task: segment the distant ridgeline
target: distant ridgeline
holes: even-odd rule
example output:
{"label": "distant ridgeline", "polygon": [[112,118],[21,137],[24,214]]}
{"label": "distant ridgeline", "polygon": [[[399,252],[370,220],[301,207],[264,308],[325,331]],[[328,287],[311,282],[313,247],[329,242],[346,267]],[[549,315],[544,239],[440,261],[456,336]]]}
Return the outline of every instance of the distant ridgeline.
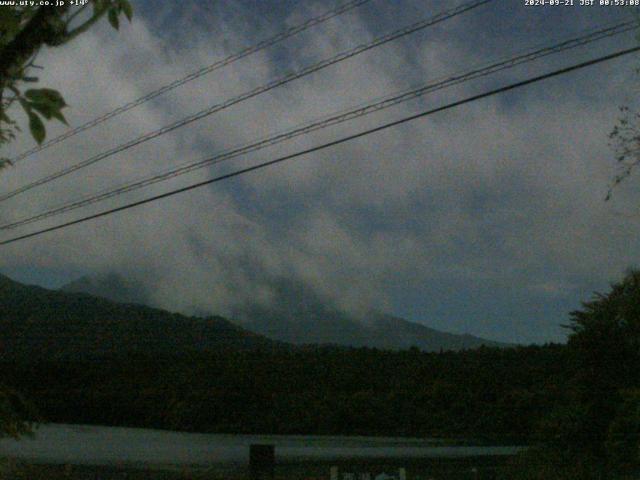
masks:
{"label": "distant ridgeline", "polygon": [[[359,318],[332,305],[319,297],[315,291],[289,279],[275,278],[270,281],[272,298],[268,306],[245,302],[233,312],[233,319],[248,330],[275,340],[298,345],[309,344],[326,344],[359,347],[371,347],[385,349],[406,349],[414,346],[427,351],[458,350],[488,346],[509,346],[504,344],[466,334],[462,335],[443,332],[393,316],[373,311]],[[62,287],[62,291],[86,293],[121,303],[154,304],[145,286],[113,273],[90,276],[85,276]]]}
{"label": "distant ridgeline", "polygon": [[400,351],[324,346],[292,346],[267,340],[218,317],[198,319],[138,305],[120,304],[85,294],[51,291],[21,284],[0,276],[0,380],[30,398],[45,420],[53,422],[86,423],[232,433],[345,434],[420,436],[459,436],[513,441],[527,437],[544,412],[557,406],[568,374],[566,348],[562,346],[475,349],[461,352],[427,353],[416,348]]}

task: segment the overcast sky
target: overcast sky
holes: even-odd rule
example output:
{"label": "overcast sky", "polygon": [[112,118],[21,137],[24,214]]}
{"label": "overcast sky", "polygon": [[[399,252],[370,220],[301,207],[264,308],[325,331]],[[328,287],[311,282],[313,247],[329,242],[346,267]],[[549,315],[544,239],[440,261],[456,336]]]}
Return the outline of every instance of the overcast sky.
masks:
{"label": "overcast sky", "polygon": [[[155,303],[171,310],[225,312],[246,301],[270,302],[274,277],[303,283],[328,301],[355,311],[377,308],[445,331],[470,333],[497,340],[526,343],[564,340],[568,313],[637,263],[640,252],[640,180],[635,176],[616,190],[612,202],[603,202],[616,164],[607,137],[618,117],[618,105],[638,106],[637,54],[451,110],[279,165],[87,223],[0,248],[0,271],[22,281],[54,288],[85,274],[117,272],[151,288]],[[490,4],[318,72],[0,204],[2,223],[281,131],[346,108],[539,45],[549,44],[631,15],[630,9],[577,6],[524,7],[524,0],[497,0]],[[134,1],[135,19],[116,32],[104,22],[69,45],[39,55],[41,85],[60,89],[69,105],[65,115],[74,127],[208,64],[337,5],[332,1]],[[460,4],[452,1],[373,0],[366,5],[187,85],[29,158],[0,175],[0,191],[8,191],[233,96],[407,24]],[[5,238],[141,198],[305,148],[520,79],[635,44],[631,33],[442,91],[365,118],[334,127],[75,212],[1,234]],[[34,145],[25,133],[6,150],[10,156]],[[48,137],[65,132],[65,126],[49,124]]]}

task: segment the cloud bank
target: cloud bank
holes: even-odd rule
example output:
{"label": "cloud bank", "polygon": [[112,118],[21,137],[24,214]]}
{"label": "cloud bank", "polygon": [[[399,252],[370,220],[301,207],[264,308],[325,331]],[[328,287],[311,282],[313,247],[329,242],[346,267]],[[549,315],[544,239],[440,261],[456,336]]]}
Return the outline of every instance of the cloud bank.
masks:
{"label": "cloud bank", "polygon": [[[618,106],[631,100],[628,85],[638,84],[628,59],[456,109],[245,176],[0,249],[0,269],[45,271],[118,272],[144,284],[158,305],[177,311],[231,312],[244,303],[273,301],[273,278],[295,279],[337,306],[354,310],[381,309],[445,330],[470,333],[509,342],[559,340],[564,336],[557,325],[595,288],[603,289],[639,258],[640,196],[633,178],[617,191],[612,202],[603,202],[615,162],[606,138],[616,119]],[[543,15],[510,6],[462,16],[424,32],[372,51],[185,127],[2,204],[0,220],[4,222],[274,133],[392,92],[541,43],[519,33],[518,22],[535,19],[543,31]],[[328,8],[325,2],[311,1],[276,9],[267,20],[232,1],[208,9],[202,3],[184,3],[179,13],[168,7],[151,15],[149,5],[141,4],[133,23],[117,33],[102,24],[73,45],[42,54],[41,84],[59,88],[71,106],[66,117],[76,126],[236,50]],[[405,2],[396,10],[374,3],[318,27],[273,50],[263,52],[204,77],[20,163],[0,176],[0,189],[4,192],[250,89],[292,70],[338,53],[427,12],[419,2]],[[583,49],[451,89],[353,122],[334,127],[90,207],[82,213],[97,211],[315,145],[565,63],[586,59],[616,42]],[[577,31],[590,25],[589,14],[556,13],[545,21]],[[8,151],[16,154],[32,145],[25,134]],[[77,212],[36,224],[43,227],[78,216]],[[61,126],[49,125],[49,136],[65,131]]]}

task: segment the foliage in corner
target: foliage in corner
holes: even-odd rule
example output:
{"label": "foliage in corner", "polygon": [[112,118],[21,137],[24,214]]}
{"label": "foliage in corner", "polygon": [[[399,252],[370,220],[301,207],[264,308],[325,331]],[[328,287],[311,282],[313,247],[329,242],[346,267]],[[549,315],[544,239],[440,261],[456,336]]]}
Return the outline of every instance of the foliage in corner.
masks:
{"label": "foliage in corner", "polygon": [[18,438],[25,435],[31,435],[38,417],[34,407],[17,392],[11,389],[4,388],[0,388],[0,438],[7,436],[14,438]]}
{"label": "foliage in corner", "polygon": [[[640,112],[632,112],[628,106],[619,106],[620,114],[617,123],[609,134],[609,145],[614,151],[618,171],[614,176],[606,195],[605,201],[609,201],[613,195],[613,191],[616,187],[630,176],[635,168],[640,164]],[[633,13],[637,27],[640,28],[640,14],[637,10]],[[640,42],[640,31],[636,35],[636,41]],[[640,68],[636,68],[635,73],[640,75]]]}
{"label": "foliage in corner", "polygon": [[627,105],[620,107],[620,118],[609,135],[610,142],[609,146],[613,148],[618,170],[608,190],[605,201],[611,200],[614,188],[630,176],[635,168],[640,164],[640,113],[633,113]]}
{"label": "foliage in corner", "polygon": [[630,270],[622,281],[613,284],[609,292],[596,294],[592,300],[583,303],[581,309],[571,313],[568,358],[571,372],[567,382],[567,394],[562,406],[551,411],[539,425],[539,446],[520,458],[519,473],[510,477],[517,479],[563,478],[613,480],[637,478],[640,465],[640,270]]}
{"label": "foliage in corner", "polygon": [[[53,88],[24,88],[38,83],[39,79],[31,74],[33,70],[42,68],[35,64],[35,58],[42,47],[58,47],[67,43],[86,31],[106,14],[110,23],[114,28],[119,29],[119,17],[122,13],[131,21],[132,8],[128,0],[92,0],[79,7],[72,7],[68,1],[63,5],[20,5],[0,7],[0,148],[15,139],[20,129],[18,123],[13,117],[12,105],[19,105],[27,117],[30,133],[40,146],[46,138],[45,122],[54,119],[67,124],[62,111],[67,105],[61,94]],[[33,413],[17,392],[0,387],[0,437],[8,435],[17,438],[30,432],[32,425],[25,419],[33,418]],[[10,165],[12,161],[0,152],[0,170]],[[15,2],[20,3],[40,3],[36,2]]]}
{"label": "foliage in corner", "polygon": [[[106,15],[109,22],[115,29],[119,29],[119,18],[122,13],[130,21],[133,13],[129,0],[93,0],[80,7],[72,7],[67,1],[65,5],[53,6],[43,6],[19,5],[0,8],[0,146],[13,141],[20,130],[17,123],[8,112],[13,104],[18,104],[26,115],[31,135],[40,146],[46,138],[45,122],[55,119],[63,123],[67,123],[62,111],[67,105],[59,91],[49,88],[29,88],[25,89],[25,85],[37,83],[39,78],[32,75],[32,70],[41,68],[34,63],[37,55],[42,47],[58,47],[67,43],[86,31],[101,18]],[[0,157],[0,170],[11,164],[10,158]]]}

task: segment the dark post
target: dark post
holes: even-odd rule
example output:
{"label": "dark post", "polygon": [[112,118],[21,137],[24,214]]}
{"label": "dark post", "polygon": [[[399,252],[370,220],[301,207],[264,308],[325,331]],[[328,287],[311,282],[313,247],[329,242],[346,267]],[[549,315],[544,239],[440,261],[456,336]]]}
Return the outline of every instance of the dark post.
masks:
{"label": "dark post", "polygon": [[275,471],[275,445],[265,445],[255,444],[250,446],[250,463],[249,467],[251,480],[270,480],[274,479]]}

